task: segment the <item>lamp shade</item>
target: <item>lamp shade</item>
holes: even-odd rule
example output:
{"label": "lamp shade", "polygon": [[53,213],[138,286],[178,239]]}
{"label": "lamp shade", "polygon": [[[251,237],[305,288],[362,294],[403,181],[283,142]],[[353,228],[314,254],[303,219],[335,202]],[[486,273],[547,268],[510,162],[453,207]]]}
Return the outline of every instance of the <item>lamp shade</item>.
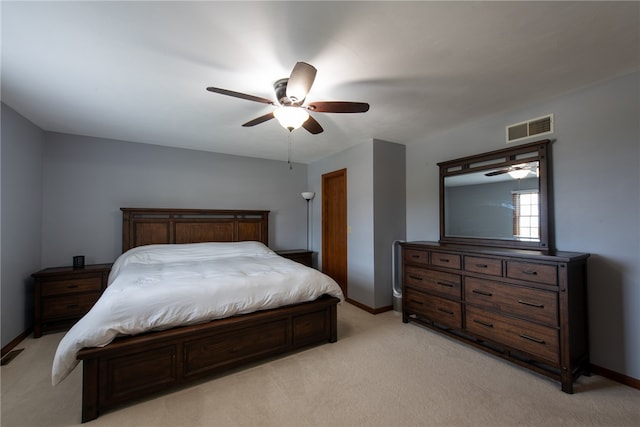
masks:
{"label": "lamp shade", "polygon": [[275,110],[273,114],[282,126],[290,131],[297,129],[309,118],[309,114],[303,108],[297,107],[284,106],[279,108]]}
{"label": "lamp shade", "polygon": [[302,192],[301,194],[304,199],[308,201],[314,198],[315,194],[314,192]]}

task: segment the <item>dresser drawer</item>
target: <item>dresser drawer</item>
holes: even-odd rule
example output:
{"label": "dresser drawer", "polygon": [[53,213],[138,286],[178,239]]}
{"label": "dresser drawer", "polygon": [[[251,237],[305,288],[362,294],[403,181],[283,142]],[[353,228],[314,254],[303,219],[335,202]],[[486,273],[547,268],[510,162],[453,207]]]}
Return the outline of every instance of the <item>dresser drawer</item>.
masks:
{"label": "dresser drawer", "polygon": [[407,262],[423,264],[427,265],[429,262],[429,252],[420,250],[410,249],[404,249],[404,261]]}
{"label": "dresser drawer", "polygon": [[407,266],[405,272],[406,285],[421,289],[439,295],[459,299],[461,298],[461,276],[457,274],[448,273],[421,268],[417,267]]}
{"label": "dresser drawer", "polygon": [[407,290],[405,298],[406,307],[410,312],[423,316],[432,321],[444,326],[456,329],[462,329],[462,324],[461,303],[431,295],[425,294],[411,290]]}
{"label": "dresser drawer", "polygon": [[502,261],[499,259],[478,257],[466,256],[464,258],[464,270],[472,272],[480,273],[497,276],[502,276]]}
{"label": "dresser drawer", "polygon": [[431,252],[431,265],[445,267],[456,269],[460,269],[461,263],[461,259],[460,255],[451,254],[439,252]]}
{"label": "dresser drawer", "polygon": [[92,293],[76,294],[65,296],[45,298],[42,302],[42,320],[48,320],[63,318],[68,318],[81,317],[88,312],[99,298],[101,294],[100,292],[90,292]]}
{"label": "dresser drawer", "polygon": [[558,302],[557,293],[543,290],[521,287],[499,282],[471,277],[465,277],[465,299],[467,303],[519,316],[554,327],[558,325]]}
{"label": "dresser drawer", "polygon": [[475,307],[467,305],[465,310],[466,316],[465,327],[467,331],[494,341],[533,355],[555,364],[559,364],[559,345],[558,330],[522,320],[509,318]]}
{"label": "dresser drawer", "polygon": [[557,285],[557,265],[552,265],[515,261],[507,261],[507,277],[511,278],[524,280],[539,283],[551,285]]}
{"label": "dresser drawer", "polygon": [[42,282],[41,292],[41,296],[59,295],[83,292],[96,291],[102,291],[102,279],[101,275],[96,275],[98,276],[79,278],[72,278],[61,280],[48,280]]}

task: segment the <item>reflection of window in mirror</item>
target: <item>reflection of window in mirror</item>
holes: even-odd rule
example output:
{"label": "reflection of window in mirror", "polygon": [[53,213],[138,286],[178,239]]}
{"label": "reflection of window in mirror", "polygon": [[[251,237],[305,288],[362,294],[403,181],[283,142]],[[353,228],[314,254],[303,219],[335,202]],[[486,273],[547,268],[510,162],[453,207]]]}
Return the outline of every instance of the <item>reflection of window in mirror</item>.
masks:
{"label": "reflection of window in mirror", "polygon": [[516,239],[526,241],[536,241],[539,237],[539,194],[537,190],[514,190],[512,193],[514,210],[513,211],[513,234]]}

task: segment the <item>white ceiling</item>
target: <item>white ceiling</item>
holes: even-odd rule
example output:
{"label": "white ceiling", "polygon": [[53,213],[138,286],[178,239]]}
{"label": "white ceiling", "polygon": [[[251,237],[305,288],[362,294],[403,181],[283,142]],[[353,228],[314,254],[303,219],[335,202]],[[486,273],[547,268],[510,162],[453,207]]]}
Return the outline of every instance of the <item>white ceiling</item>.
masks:
{"label": "white ceiling", "polygon": [[368,101],[372,108],[365,114],[313,114],[326,131],[314,136],[301,129],[292,132],[293,161],[310,162],[372,138],[402,143],[412,143],[432,133],[484,116],[511,109],[616,76],[640,69],[640,2],[187,2],[21,2],[2,1],[2,101],[45,130],[280,160],[287,160],[288,132],[274,120],[246,129],[240,124],[273,110],[272,106],[206,92],[206,86],[215,86],[275,100],[272,85],[277,80],[288,76],[296,61],[306,61],[319,69],[307,102],[322,100]]}

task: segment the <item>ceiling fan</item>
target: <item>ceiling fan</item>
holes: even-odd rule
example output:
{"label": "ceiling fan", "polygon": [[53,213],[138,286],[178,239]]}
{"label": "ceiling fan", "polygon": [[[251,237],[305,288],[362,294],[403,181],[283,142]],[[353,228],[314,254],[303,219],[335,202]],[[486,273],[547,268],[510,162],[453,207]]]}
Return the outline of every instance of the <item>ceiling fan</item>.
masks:
{"label": "ceiling fan", "polygon": [[516,179],[520,179],[525,177],[532,173],[537,173],[537,162],[527,163],[514,165],[503,169],[493,171],[483,174],[488,177],[495,176],[507,173]]}
{"label": "ceiling fan", "polygon": [[290,131],[302,127],[312,134],[318,134],[323,132],[323,127],[307,112],[326,113],[361,113],[369,110],[369,104],[360,102],[334,101],[325,101],[313,102],[303,106],[306,97],[314,81],[317,71],[315,67],[304,62],[297,62],[288,78],[280,79],[274,83],[274,87],[277,103],[269,99],[215,87],[207,87],[207,91],[271,105],[280,106],[274,111],[246,122],[241,126],[248,127],[254,126],[274,118],[278,119],[281,125]]}

